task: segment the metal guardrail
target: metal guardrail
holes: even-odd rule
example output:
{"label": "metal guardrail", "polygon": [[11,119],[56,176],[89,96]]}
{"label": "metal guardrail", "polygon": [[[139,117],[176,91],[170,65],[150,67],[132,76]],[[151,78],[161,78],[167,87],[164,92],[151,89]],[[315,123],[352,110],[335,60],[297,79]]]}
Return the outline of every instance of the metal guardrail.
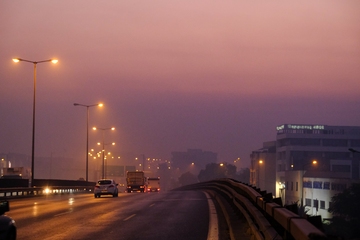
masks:
{"label": "metal guardrail", "polygon": [[43,195],[58,194],[79,193],[92,192],[96,182],[89,182],[77,180],[70,180],[48,179],[34,179],[34,187],[29,187],[29,179],[0,179],[0,199],[16,198],[38,196]]}
{"label": "metal guardrail", "polygon": [[212,181],[203,182],[178,188],[180,190],[188,190],[201,189],[210,190],[222,195],[246,217],[253,234],[256,239],[291,239],[310,240],[327,239],[326,235],[307,220],[285,208],[276,202],[276,199],[273,199],[271,194],[267,194],[266,191],[261,191],[250,186],[230,179],[220,179]]}
{"label": "metal guardrail", "polygon": [[24,197],[28,197],[46,195],[62,194],[77,193],[84,193],[89,192],[90,194],[93,190],[93,187],[85,186],[52,186],[50,187],[38,187],[28,188],[30,187],[24,188],[0,188],[0,199],[19,198]]}

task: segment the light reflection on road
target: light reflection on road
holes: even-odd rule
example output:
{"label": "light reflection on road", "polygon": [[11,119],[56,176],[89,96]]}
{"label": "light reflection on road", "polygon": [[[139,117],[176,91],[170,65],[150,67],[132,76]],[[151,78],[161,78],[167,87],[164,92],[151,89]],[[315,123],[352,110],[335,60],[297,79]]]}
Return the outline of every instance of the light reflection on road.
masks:
{"label": "light reflection on road", "polygon": [[37,202],[34,202],[33,209],[32,210],[32,214],[33,216],[37,216],[38,214],[38,209]]}

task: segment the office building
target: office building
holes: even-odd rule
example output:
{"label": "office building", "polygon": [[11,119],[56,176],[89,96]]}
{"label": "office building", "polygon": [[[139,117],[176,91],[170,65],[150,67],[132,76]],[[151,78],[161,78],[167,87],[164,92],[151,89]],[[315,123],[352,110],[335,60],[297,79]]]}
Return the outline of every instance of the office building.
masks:
{"label": "office building", "polygon": [[[309,214],[314,215],[321,215],[325,217],[332,217],[326,212],[331,202],[331,197],[348,187],[354,182],[359,182],[360,176],[360,167],[359,165],[360,153],[352,152],[348,149],[356,149],[360,150],[360,126],[335,126],[312,124],[284,124],[277,127],[275,164],[276,172],[275,176],[271,178],[271,170],[267,170],[266,180],[274,182],[276,190],[276,197],[281,197],[284,204],[291,204],[296,203],[305,205]],[[262,179],[260,171],[259,179]],[[257,182],[260,186],[262,182]],[[257,171],[253,169],[250,171]]]}

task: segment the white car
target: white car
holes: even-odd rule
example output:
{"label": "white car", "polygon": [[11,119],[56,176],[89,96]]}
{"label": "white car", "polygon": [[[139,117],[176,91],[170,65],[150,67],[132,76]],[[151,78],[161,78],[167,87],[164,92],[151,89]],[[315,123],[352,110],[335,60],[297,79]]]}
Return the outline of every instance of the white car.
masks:
{"label": "white car", "polygon": [[94,189],[94,197],[96,198],[101,196],[102,195],[111,195],[114,197],[118,197],[118,187],[117,189],[118,184],[112,179],[101,179],[97,181],[97,182]]}

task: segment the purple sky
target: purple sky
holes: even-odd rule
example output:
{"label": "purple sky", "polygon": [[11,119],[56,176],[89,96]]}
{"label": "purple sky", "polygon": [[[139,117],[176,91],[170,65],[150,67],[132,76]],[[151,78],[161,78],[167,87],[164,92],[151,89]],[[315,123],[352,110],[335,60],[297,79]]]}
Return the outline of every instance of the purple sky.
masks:
{"label": "purple sky", "polygon": [[[360,0],[333,1],[329,0],[307,1],[236,1],[121,1],[117,0],[99,1],[80,0],[76,1],[20,0],[0,2],[0,153],[18,153],[31,154],[32,104],[33,90],[33,65],[25,62],[14,63],[10,60],[15,57],[36,61],[52,58],[60,59],[58,64],[42,63],[37,66],[36,139],[35,156],[64,156],[82,160],[84,156],[86,135],[86,108],[74,107],[73,103],[91,104],[102,102],[106,105],[102,109],[90,108],[90,126],[116,127],[116,132],[106,132],[106,141],[117,143],[112,152],[131,152],[157,158],[170,159],[172,151],[185,151],[190,148],[197,148],[218,153],[219,161],[231,162],[240,156],[242,167],[248,166],[251,151],[260,148],[264,141],[276,140],[275,126],[285,123],[339,125],[360,125]],[[95,142],[101,141],[101,134],[90,132],[90,148],[96,147]]]}

